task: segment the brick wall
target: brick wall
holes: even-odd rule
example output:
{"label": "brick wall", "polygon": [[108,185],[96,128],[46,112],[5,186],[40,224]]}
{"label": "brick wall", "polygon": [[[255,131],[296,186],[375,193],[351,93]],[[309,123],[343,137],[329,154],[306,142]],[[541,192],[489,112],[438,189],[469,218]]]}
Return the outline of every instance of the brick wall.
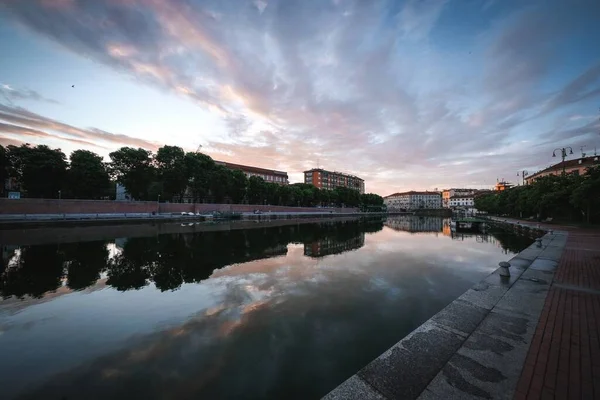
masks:
{"label": "brick wall", "polygon": [[2,198],[0,201],[0,214],[78,214],[107,213],[149,213],[157,211],[157,202],[138,202],[116,201],[86,200],[78,200],[66,199],[62,200],[54,199],[8,199]]}
{"label": "brick wall", "polygon": [[168,203],[142,202],[117,201],[54,199],[10,199],[0,198],[0,214],[84,214],[107,213],[149,213],[158,211],[162,213],[178,213],[183,212],[208,213],[216,211],[225,212],[251,212],[258,210],[265,212],[313,212],[317,211],[350,212],[358,212],[358,209],[350,208],[334,208],[322,209],[306,207],[295,207],[260,205],[230,204],[202,204]]}

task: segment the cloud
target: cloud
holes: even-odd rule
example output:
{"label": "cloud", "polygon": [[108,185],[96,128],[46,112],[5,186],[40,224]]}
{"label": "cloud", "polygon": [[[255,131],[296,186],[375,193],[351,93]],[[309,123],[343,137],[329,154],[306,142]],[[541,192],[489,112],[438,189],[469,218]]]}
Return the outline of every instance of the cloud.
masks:
{"label": "cloud", "polygon": [[398,16],[400,31],[406,36],[416,39],[421,39],[426,38],[438,19],[448,0],[408,0],[402,9]]}
{"label": "cloud", "polygon": [[585,71],[566,85],[560,91],[555,94],[544,108],[543,112],[547,113],[564,106],[582,101],[582,100],[600,97],[600,62]]}
{"label": "cloud", "polygon": [[14,101],[27,100],[32,100],[50,103],[59,104],[56,100],[47,98],[35,91],[30,89],[18,89],[11,86],[7,84],[0,84],[0,96],[10,103],[13,103]]}
{"label": "cloud", "polygon": [[2,136],[0,136],[0,145],[5,146],[5,147],[10,145],[19,146],[20,146],[26,143],[25,142],[18,140]]}
{"label": "cloud", "polygon": [[10,134],[25,138],[25,137],[43,139],[58,139],[81,145],[95,147],[103,149],[120,147],[125,145],[155,150],[159,147],[156,143],[141,139],[121,134],[114,134],[95,128],[81,129],[40,115],[19,107],[0,104],[0,134]]}
{"label": "cloud", "polygon": [[105,149],[105,147],[99,145],[88,141],[61,136],[53,135],[39,130],[27,128],[22,126],[13,125],[0,122],[0,133],[7,134],[12,134],[16,135],[20,137],[28,137],[36,139],[42,138],[43,139],[59,139],[70,142],[80,145],[89,146]]}
{"label": "cloud", "polygon": [[[556,130],[559,140],[570,140],[558,117],[567,106],[571,114],[590,114],[585,108],[598,96],[598,65],[580,64],[565,80],[562,61],[574,49],[591,52],[574,34],[593,28],[599,6],[586,0],[573,5],[558,1],[533,1],[507,11],[493,2],[481,2],[474,17],[486,22],[468,32],[467,39],[453,43],[452,33],[439,32],[440,20],[454,9],[444,1],[359,1],[279,0],[235,2],[215,0],[140,0],[16,1],[0,0],[12,19],[69,50],[156,87],[184,97],[223,118],[227,131],[224,139],[204,138],[216,157],[288,171],[294,181],[301,179],[301,171],[316,165],[353,173],[365,179],[368,191],[389,192],[405,188],[424,189],[439,184],[442,169],[448,186],[478,181],[491,183],[510,166],[504,162],[490,163],[490,153],[501,154],[525,138],[545,143],[544,132]],[[86,130],[80,140],[131,140],[99,131]],[[510,168],[532,164],[530,151],[512,152]],[[449,166],[458,159],[466,163]],[[584,126],[586,121],[571,121]]]}

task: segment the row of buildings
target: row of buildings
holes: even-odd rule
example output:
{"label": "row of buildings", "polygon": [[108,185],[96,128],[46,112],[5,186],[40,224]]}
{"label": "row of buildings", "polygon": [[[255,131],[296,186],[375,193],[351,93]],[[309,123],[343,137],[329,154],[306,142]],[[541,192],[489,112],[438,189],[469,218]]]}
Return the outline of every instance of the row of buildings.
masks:
{"label": "row of buildings", "polygon": [[[484,193],[490,192],[490,190],[454,188],[438,191],[412,191],[396,193],[384,197],[384,203],[387,207],[388,211],[412,211],[422,209],[441,209],[445,208],[454,209],[463,209],[469,211],[475,211],[475,198]],[[504,190],[507,184],[504,181],[502,185],[497,184],[495,190]]]}
{"label": "row of buildings", "polygon": [[[365,193],[365,185],[364,180],[354,175],[336,171],[331,171],[319,168],[304,171],[304,183],[312,185],[320,189],[325,189],[332,190],[339,187],[344,187],[353,189],[358,191],[362,194]],[[289,184],[289,180],[287,172],[237,164],[219,161],[215,161],[216,164],[221,165],[229,169],[242,171],[247,177],[256,176],[260,177],[267,182],[283,185]]]}

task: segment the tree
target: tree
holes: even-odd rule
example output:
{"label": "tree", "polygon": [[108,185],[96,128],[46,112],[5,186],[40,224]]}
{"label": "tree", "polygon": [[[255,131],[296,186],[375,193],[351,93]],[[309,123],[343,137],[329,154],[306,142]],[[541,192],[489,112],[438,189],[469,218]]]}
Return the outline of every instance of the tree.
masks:
{"label": "tree", "polygon": [[182,148],[175,146],[164,146],[159,148],[155,157],[155,161],[157,169],[158,178],[162,185],[162,195],[165,200],[174,200],[181,201],[188,185],[188,174],[186,168],[185,153]]}
{"label": "tree", "polygon": [[475,207],[480,210],[495,214],[522,217],[529,217],[534,216],[541,220],[548,217],[572,221],[581,220],[583,216],[591,222],[594,218],[594,212],[600,205],[600,193],[598,188],[600,184],[597,169],[590,169],[588,173],[582,176],[570,174],[557,176],[551,175],[539,178],[527,186],[515,187],[504,191],[486,194],[475,198]]}
{"label": "tree", "polygon": [[243,172],[238,170],[234,170],[231,174],[232,182],[231,191],[229,194],[233,203],[238,204],[243,203],[246,199],[246,192],[248,184],[248,179]]}
{"label": "tree", "polygon": [[247,192],[248,200],[250,204],[263,204],[266,198],[266,185],[265,181],[261,178],[256,176],[251,176],[248,180],[248,187]]}
{"label": "tree", "polygon": [[232,171],[220,165],[216,165],[209,175],[209,185],[211,194],[213,197],[213,201],[220,203],[224,201],[226,197],[228,197],[232,190],[233,180]]}
{"label": "tree", "polygon": [[151,184],[155,181],[156,175],[156,171],[152,163],[152,152],[141,148],[136,149],[128,147],[123,147],[118,150],[109,154],[112,162],[110,166],[113,174],[118,183],[122,184],[130,195],[137,200],[149,200],[149,189]]}
{"label": "tree", "polygon": [[8,146],[8,157],[11,167],[10,175],[16,178],[26,192],[28,197],[47,198],[57,198],[64,185],[67,173],[67,163],[65,154],[59,149],[52,149],[44,145],[39,145],[35,147],[31,147],[27,144],[20,146]]}
{"label": "tree", "polygon": [[194,153],[188,152],[185,156],[185,164],[186,172],[189,182],[189,189],[194,202],[202,201],[208,194],[209,190],[210,176],[216,165],[210,156],[200,153]]}
{"label": "tree", "polygon": [[67,188],[67,192],[71,197],[79,199],[98,199],[109,195],[111,183],[107,167],[103,161],[102,157],[90,151],[84,150],[77,150],[70,154],[70,167],[68,171]]}
{"label": "tree", "polygon": [[358,190],[356,190],[344,187],[338,187],[334,189],[337,200],[338,206],[355,207],[359,206],[360,202],[360,194]]}
{"label": "tree", "polygon": [[4,146],[0,145],[0,197],[5,197],[5,183],[10,176],[9,174],[10,168],[10,162],[8,154],[8,150]]}
{"label": "tree", "polygon": [[591,223],[593,216],[600,216],[600,167],[596,167],[594,168],[590,168],[584,176],[580,185],[574,189],[570,197],[570,203],[579,209],[582,215],[584,215],[586,223]]}

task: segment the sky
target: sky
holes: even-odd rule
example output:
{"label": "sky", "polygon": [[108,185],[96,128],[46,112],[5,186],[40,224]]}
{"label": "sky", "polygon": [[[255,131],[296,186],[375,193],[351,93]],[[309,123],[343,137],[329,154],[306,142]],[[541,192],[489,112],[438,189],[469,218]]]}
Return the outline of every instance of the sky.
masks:
{"label": "sky", "polygon": [[552,157],[553,149],[571,146],[575,157],[600,149],[600,3],[596,0],[407,0],[403,1],[353,0],[0,0],[0,141],[2,145],[29,143],[61,148],[66,154],[81,147],[105,156],[124,145],[154,150],[165,144],[201,151],[218,160],[287,171],[291,182],[302,182],[302,171],[317,167],[354,174],[365,180],[366,191],[385,195],[404,190],[429,190],[456,187],[492,187],[498,178],[519,183],[518,170],[532,173],[561,159]]}

